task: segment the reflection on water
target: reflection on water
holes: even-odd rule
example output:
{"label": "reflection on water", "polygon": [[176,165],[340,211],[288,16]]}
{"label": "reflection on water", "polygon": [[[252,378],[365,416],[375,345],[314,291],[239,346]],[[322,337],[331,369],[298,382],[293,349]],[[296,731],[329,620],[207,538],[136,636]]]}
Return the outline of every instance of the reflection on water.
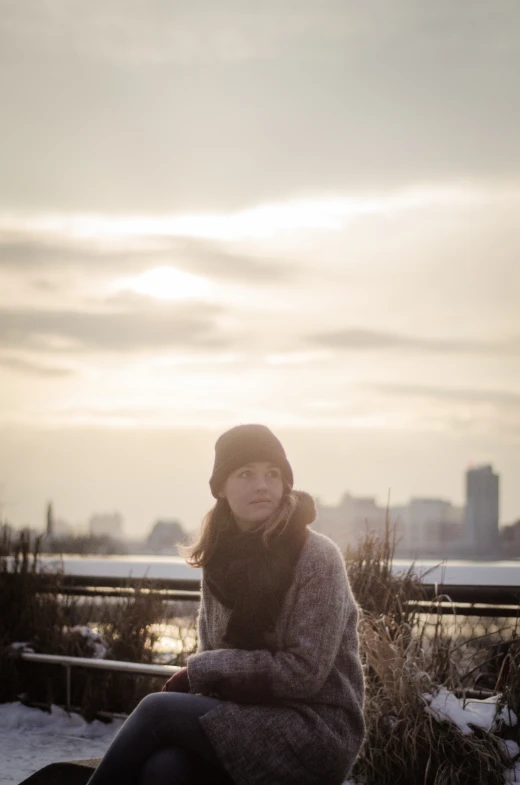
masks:
{"label": "reflection on water", "polygon": [[186,654],[195,651],[197,637],[192,619],[179,619],[173,624],[157,624],[151,625],[150,629],[152,633],[158,636],[158,640],[154,647],[154,653],[153,662],[160,664],[176,664],[176,660],[179,654]]}

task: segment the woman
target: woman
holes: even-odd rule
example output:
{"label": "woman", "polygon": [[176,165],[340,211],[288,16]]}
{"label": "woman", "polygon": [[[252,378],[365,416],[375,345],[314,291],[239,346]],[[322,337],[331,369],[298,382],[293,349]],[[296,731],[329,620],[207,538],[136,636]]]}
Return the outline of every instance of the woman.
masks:
{"label": "woman", "polygon": [[136,783],[143,785],[185,785],[223,783],[239,785],[340,785],[348,774],[362,745],[364,730],[362,711],[363,681],[357,641],[357,608],[351,594],[341,553],[331,540],[307,527],[315,519],[315,507],[310,495],[293,491],[293,473],[281,443],[265,425],[239,425],[218,438],[210,487],[217,502],[205,519],[201,537],[190,552],[192,564],[203,568],[198,649],[185,667],[170,678],[161,692],[147,696],[128,718],[88,784]]}

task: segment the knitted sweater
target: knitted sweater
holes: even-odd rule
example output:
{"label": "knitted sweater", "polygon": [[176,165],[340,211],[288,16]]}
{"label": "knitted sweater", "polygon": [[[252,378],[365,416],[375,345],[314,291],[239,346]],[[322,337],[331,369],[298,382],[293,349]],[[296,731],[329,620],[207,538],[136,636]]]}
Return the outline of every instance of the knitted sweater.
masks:
{"label": "knitted sweater", "polygon": [[225,702],[202,717],[200,721],[223,765],[237,785],[339,785],[348,775],[359,752],[364,737],[363,706],[364,686],[358,650],[357,625],[358,611],[350,589],[343,559],[337,546],[325,536],[311,530],[297,563],[293,581],[285,597],[276,626],[268,641],[270,649],[252,651],[229,648],[223,641],[230,613],[209,591],[203,580],[199,624],[199,649],[187,662],[191,692],[223,698]]}

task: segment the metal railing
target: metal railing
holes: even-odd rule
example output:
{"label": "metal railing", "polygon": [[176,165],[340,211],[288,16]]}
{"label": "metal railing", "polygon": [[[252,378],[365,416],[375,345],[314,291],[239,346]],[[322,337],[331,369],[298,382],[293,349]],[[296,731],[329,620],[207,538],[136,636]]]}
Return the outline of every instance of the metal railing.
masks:
{"label": "metal railing", "polygon": [[[441,595],[446,598],[442,603],[436,602],[435,609],[437,613],[441,613],[480,616],[499,616],[503,618],[518,617],[520,602],[520,586],[468,585],[431,583],[422,583],[419,597],[407,601],[407,605],[417,607],[424,606]],[[170,601],[198,601],[200,597],[200,583],[198,579],[162,579],[124,578],[101,576],[87,576],[61,575],[59,592],[62,594],[89,597],[127,597],[138,591],[142,593],[155,595]],[[49,582],[49,591],[56,591],[55,583]],[[46,591],[45,578],[42,583],[41,591]]]}
{"label": "metal railing", "polygon": [[[403,604],[423,615],[432,614],[432,624],[435,625],[440,614],[446,624],[450,624],[450,635],[461,641],[481,638],[486,644],[499,648],[517,636],[520,628],[519,587],[509,586],[478,586],[435,584],[422,584],[420,596]],[[124,597],[136,592],[152,593],[168,601],[198,600],[200,596],[200,585],[198,580],[157,580],[130,579],[80,576],[61,576],[63,581],[59,589],[59,593],[106,597]],[[72,668],[76,667],[126,673],[150,677],[157,676],[167,678],[181,668],[172,665],[144,664],[122,661],[60,655],[40,654],[24,651],[19,655],[23,661],[64,667],[65,672],[66,694],[65,708],[70,711]],[[46,592],[46,587],[42,585],[42,591]]]}
{"label": "metal railing", "polygon": [[59,655],[40,654],[31,652],[22,652],[20,656],[23,661],[59,665],[65,668],[66,690],[66,708],[69,712],[71,708],[71,667],[78,667],[130,673],[141,675],[167,677],[180,670],[180,666],[175,666],[151,664],[144,664],[113,660],[65,656]]}

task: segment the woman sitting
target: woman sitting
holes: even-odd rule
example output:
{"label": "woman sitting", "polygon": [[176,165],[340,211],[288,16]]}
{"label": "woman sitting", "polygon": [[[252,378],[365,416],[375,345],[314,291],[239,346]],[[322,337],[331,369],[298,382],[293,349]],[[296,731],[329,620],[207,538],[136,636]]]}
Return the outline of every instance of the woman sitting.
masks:
{"label": "woman sitting", "polygon": [[186,667],[170,677],[162,692],[148,695],[128,718],[89,781],[89,785],[137,784],[142,785],[233,785],[340,785],[349,774],[365,736],[362,710],[364,689],[357,637],[357,607],[350,590],[342,554],[331,540],[307,527],[315,518],[314,502],[308,494],[293,491],[293,472],[280,442],[265,425],[239,425],[223,434],[216,443],[214,468],[209,484],[216,503],[205,519],[200,538],[190,552],[190,563],[203,569],[198,648]]}

